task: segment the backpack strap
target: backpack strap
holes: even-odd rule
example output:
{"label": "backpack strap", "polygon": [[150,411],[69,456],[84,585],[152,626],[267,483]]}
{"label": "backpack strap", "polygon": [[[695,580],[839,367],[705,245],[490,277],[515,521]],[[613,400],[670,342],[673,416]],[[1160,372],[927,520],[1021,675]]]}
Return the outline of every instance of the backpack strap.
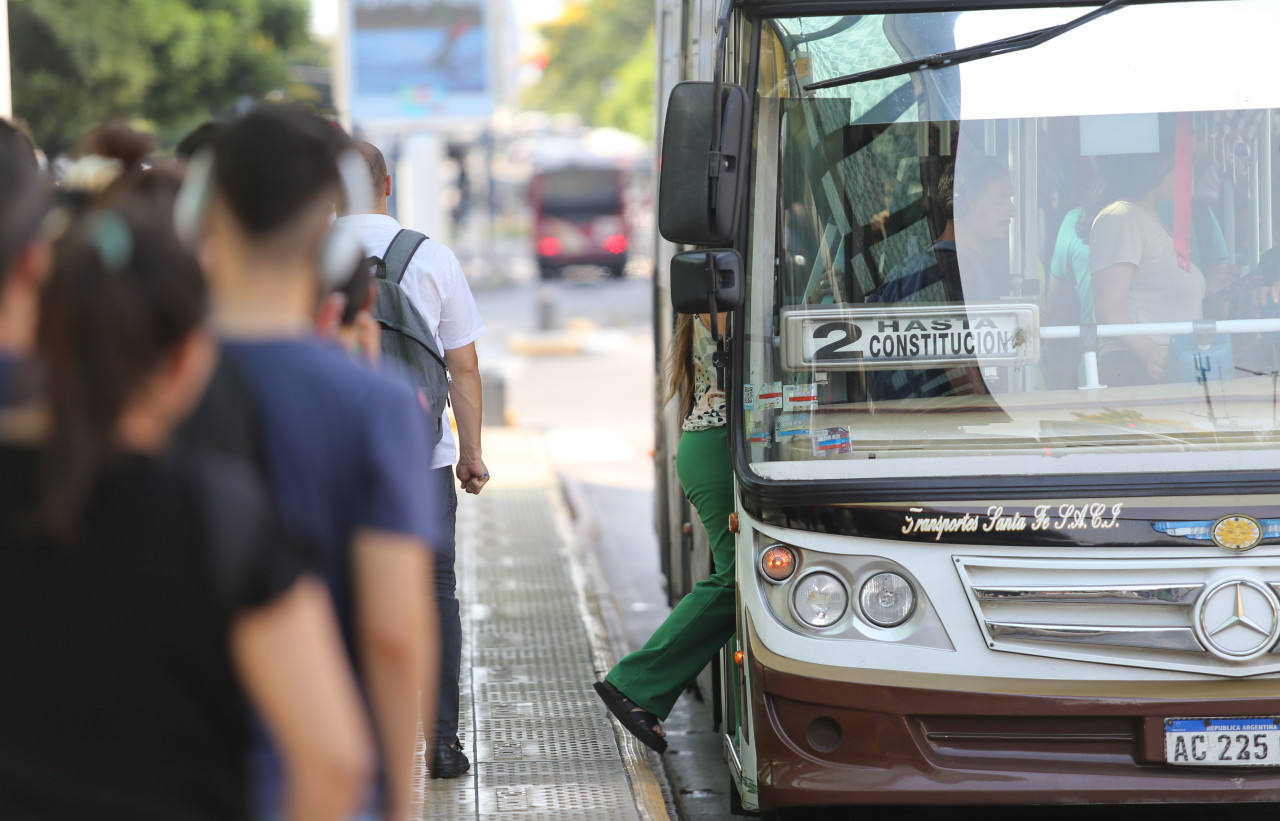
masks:
{"label": "backpack strap", "polygon": [[401,229],[393,238],[383,257],[385,269],[379,276],[399,285],[407,270],[408,264],[422,243],[426,240],[427,236],[419,232],[406,229]]}
{"label": "backpack strap", "polygon": [[377,284],[379,297],[375,300],[374,317],[381,327],[395,332],[411,340],[426,351],[448,373],[448,367],[437,347],[434,339],[425,320],[400,287],[385,280]]}

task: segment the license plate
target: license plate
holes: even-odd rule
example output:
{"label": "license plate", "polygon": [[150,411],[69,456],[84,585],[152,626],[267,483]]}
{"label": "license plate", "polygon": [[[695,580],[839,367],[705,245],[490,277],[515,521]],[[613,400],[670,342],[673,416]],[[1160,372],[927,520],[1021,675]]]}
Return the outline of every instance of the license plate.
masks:
{"label": "license plate", "polygon": [[1211,719],[1169,719],[1165,721],[1165,748],[1166,760],[1169,764],[1193,766],[1280,766],[1280,718],[1272,717]]}

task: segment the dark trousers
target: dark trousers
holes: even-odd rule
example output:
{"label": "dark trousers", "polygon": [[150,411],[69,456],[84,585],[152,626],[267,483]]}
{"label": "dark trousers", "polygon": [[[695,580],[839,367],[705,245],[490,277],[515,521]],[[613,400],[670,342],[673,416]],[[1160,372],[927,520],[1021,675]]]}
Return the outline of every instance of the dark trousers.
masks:
{"label": "dark trousers", "polygon": [[435,531],[438,535],[432,545],[435,557],[434,583],[440,633],[440,674],[434,736],[436,742],[452,743],[458,740],[461,652],[462,641],[459,604],[456,595],[455,554],[455,528],[457,497],[453,471],[450,466],[431,470],[431,491],[438,503],[439,517]]}

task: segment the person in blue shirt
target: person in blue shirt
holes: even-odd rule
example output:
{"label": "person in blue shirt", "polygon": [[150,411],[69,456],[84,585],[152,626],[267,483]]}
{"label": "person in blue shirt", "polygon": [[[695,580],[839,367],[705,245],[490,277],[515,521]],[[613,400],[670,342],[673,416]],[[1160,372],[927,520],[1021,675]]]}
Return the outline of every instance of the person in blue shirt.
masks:
{"label": "person in blue shirt", "polygon": [[50,201],[50,191],[40,172],[32,145],[25,135],[7,121],[0,119],[0,407],[22,400],[26,391],[20,381],[25,375],[25,366],[33,347],[40,287],[51,262],[50,245],[40,229]]}
{"label": "person in blue shirt", "polygon": [[[382,793],[374,802],[383,819],[408,818],[421,684],[433,680],[437,648],[429,548],[431,533],[427,466],[430,462],[427,418],[408,385],[356,363],[338,347],[319,343],[313,332],[313,315],[336,269],[349,274],[361,253],[353,241],[349,260],[329,227],[336,203],[352,190],[343,177],[344,160],[350,168],[346,136],[318,117],[287,107],[262,106],[220,129],[208,151],[194,157],[174,213],[182,232],[197,243],[211,284],[214,326],[222,338],[223,354],[247,384],[261,432],[260,442],[265,471],[284,522],[317,548],[319,568],[330,589],[348,651],[364,693],[381,750]],[[257,775],[263,817],[273,817],[278,780],[270,757],[262,756]]]}

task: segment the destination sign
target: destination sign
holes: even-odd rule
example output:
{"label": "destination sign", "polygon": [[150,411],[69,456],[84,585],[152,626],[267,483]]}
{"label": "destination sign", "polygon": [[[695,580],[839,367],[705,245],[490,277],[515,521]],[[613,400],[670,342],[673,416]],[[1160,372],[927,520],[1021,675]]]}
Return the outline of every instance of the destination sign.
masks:
{"label": "destination sign", "polygon": [[784,367],[790,370],[876,370],[964,365],[1028,365],[1039,359],[1038,308],[1033,304],[941,306],[868,304],[785,310],[782,314],[782,346]]}

